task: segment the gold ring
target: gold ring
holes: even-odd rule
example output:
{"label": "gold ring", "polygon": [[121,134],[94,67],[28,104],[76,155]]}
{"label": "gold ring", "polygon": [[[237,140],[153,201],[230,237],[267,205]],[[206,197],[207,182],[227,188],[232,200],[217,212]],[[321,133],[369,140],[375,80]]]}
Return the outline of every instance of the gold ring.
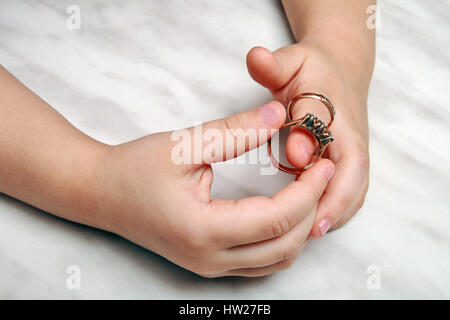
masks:
{"label": "gold ring", "polygon": [[[286,127],[293,126],[305,129],[313,135],[319,144],[313,154],[316,156],[315,159],[303,168],[295,168],[286,166],[278,162],[274,157],[272,153],[272,146],[271,148],[272,137],[268,141],[268,152],[273,165],[280,170],[287,173],[298,175],[315,164],[321,157],[326,148],[334,139],[329,128],[334,120],[335,112],[334,108],[330,101],[322,95],[311,93],[306,93],[295,97],[289,102],[287,110],[289,121],[280,128],[279,131]],[[308,113],[300,119],[292,120],[291,107],[297,101],[303,98],[312,98],[321,101],[326,106],[330,113],[331,119],[327,126],[326,124],[315,115],[311,113]]]}
{"label": "gold ring", "polygon": [[287,109],[288,120],[291,121],[292,119],[292,108],[298,100],[306,98],[309,98],[314,99],[322,103],[328,110],[330,114],[331,119],[327,126],[327,128],[331,126],[334,120],[335,115],[335,111],[334,107],[328,98],[320,94],[310,93],[304,93],[294,97],[289,103]]}

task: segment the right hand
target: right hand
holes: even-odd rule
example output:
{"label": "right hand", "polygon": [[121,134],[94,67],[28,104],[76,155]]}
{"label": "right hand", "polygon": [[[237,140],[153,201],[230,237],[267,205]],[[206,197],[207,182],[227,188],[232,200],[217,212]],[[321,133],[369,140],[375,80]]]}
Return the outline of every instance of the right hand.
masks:
{"label": "right hand", "polygon": [[[258,196],[237,200],[210,199],[210,189],[213,177],[211,163],[230,159],[225,155],[203,156],[200,164],[174,164],[171,155],[175,142],[171,140],[171,132],[150,134],[142,138],[107,149],[101,158],[93,178],[91,199],[95,199],[92,213],[95,217],[97,226],[115,233],[157,253],[177,264],[202,276],[213,277],[233,275],[246,276],[263,276],[289,267],[306,244],[314,220],[317,203],[334,171],[334,164],[328,160],[321,160],[291,183],[271,197]],[[203,132],[213,128],[225,134],[227,129],[277,129],[284,123],[285,109],[280,103],[273,101],[262,107],[204,124]],[[251,148],[247,145],[245,150],[224,150],[236,157]],[[188,128],[188,132],[193,133],[194,128]]]}

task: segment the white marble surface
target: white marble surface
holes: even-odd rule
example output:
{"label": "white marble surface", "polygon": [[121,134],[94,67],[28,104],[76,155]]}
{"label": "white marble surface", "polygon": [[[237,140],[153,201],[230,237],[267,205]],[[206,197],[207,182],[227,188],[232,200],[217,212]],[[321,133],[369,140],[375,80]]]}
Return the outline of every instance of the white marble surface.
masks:
{"label": "white marble surface", "polygon": [[[256,298],[279,299],[324,298],[450,298],[450,168],[449,163],[450,1],[388,0],[380,1],[381,23],[378,33],[377,63],[369,98],[371,134],[371,185],[364,207],[354,219],[343,228],[311,243],[290,269],[266,278],[252,279],[203,279],[168,262],[160,257],[116,236],[62,220],[6,196],[0,194],[0,298],[144,298],[157,299],[180,298]],[[92,0],[64,1],[0,0],[0,62],[10,71],[82,130],[95,138],[108,143],[119,143],[153,132],[191,126],[195,121],[214,119],[257,106],[271,96],[246,74],[245,53],[256,44],[273,49],[289,44],[292,40],[282,9],[277,0],[169,1],[120,1]],[[261,177],[256,166],[219,166],[213,190],[216,196],[241,197],[251,194],[270,194],[291,178],[284,175]],[[66,8],[72,4],[81,6],[81,30],[68,30]],[[80,290],[68,290],[66,268],[70,265],[79,265],[82,273]],[[381,290],[371,290],[366,287],[367,269],[372,264],[381,269]]]}

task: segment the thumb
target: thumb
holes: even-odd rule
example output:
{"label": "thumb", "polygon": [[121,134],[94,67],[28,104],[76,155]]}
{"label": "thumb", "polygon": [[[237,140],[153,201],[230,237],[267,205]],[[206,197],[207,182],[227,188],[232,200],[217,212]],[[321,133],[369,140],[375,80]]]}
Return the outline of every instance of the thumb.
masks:
{"label": "thumb", "polygon": [[[290,164],[298,168],[303,168],[311,162],[318,143],[314,136],[306,130],[301,128],[295,127],[290,132],[286,144],[286,157]],[[291,106],[292,115],[292,119],[299,119],[308,113],[312,113],[315,115],[321,120],[328,124],[331,119],[329,113],[325,106],[315,99],[305,98],[296,101],[294,105]]]}
{"label": "thumb", "polygon": [[[257,108],[221,119],[215,120],[207,123],[202,126],[202,163],[207,164],[215,162],[223,161],[234,158],[265,143],[284,123],[286,116],[285,108],[282,104],[276,101],[272,101]],[[195,131],[195,127],[190,129]]]}
{"label": "thumb", "polygon": [[296,208],[295,212],[310,211],[313,207],[317,206],[317,204],[335,171],[335,167],[333,162],[327,159],[321,159],[309,169],[305,171],[295,179],[297,180],[291,183],[274,195],[274,199],[279,201],[278,208],[283,208],[285,212],[288,212],[287,204]]}
{"label": "thumb", "polygon": [[300,45],[290,45],[272,52],[265,48],[261,47],[255,47],[251,49],[247,55],[247,65],[248,71],[252,78],[257,82],[268,89],[275,90],[284,87],[300,69],[305,58],[305,51],[300,49]]}

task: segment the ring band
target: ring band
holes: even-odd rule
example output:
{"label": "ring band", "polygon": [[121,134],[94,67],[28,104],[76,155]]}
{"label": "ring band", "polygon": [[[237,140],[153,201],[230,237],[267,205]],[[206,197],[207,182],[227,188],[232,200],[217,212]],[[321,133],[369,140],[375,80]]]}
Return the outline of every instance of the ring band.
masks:
{"label": "ring band", "polygon": [[[287,112],[289,121],[278,130],[280,130],[286,127],[293,126],[305,129],[314,136],[318,143],[317,147],[313,154],[316,156],[314,160],[304,167],[300,169],[286,166],[278,162],[274,157],[272,153],[272,146],[271,148],[272,137],[268,141],[268,152],[273,165],[280,170],[287,173],[298,175],[315,164],[321,157],[326,148],[334,139],[329,128],[334,121],[335,111],[334,107],[328,99],[322,95],[311,93],[305,93],[295,97],[289,102]],[[311,113],[308,113],[300,119],[292,120],[291,109],[295,102],[303,98],[312,98],[320,101],[326,106],[330,113],[331,119],[328,125]]]}
{"label": "ring band", "polygon": [[304,93],[294,97],[289,103],[287,109],[288,120],[290,121],[293,119],[292,116],[292,108],[298,100],[306,98],[310,98],[319,101],[326,107],[330,114],[331,119],[327,126],[327,128],[331,126],[334,120],[335,114],[335,110],[333,105],[328,98],[320,94],[310,93]]}

